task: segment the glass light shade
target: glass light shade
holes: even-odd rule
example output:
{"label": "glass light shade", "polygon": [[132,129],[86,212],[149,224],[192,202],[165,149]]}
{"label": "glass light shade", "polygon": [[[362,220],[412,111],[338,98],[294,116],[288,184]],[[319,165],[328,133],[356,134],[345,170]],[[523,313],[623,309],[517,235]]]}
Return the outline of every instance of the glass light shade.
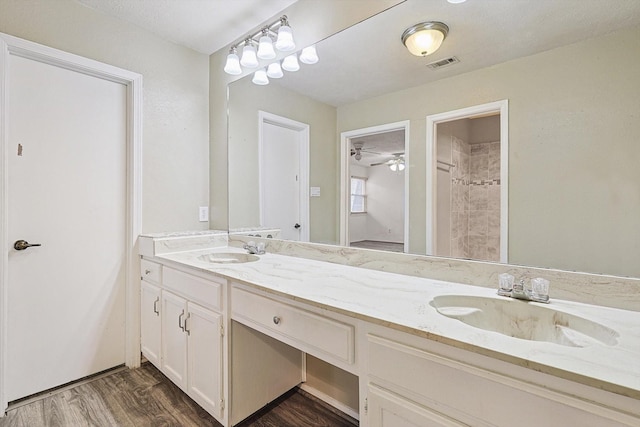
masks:
{"label": "glass light shade", "polygon": [[242,56],[240,60],[240,64],[245,67],[250,68],[254,68],[258,67],[259,63],[257,58],[256,51],[255,47],[251,45],[245,45],[243,49]]}
{"label": "glass light shade", "polygon": [[456,4],[462,3],[466,1],[467,0],[447,0],[449,3]]}
{"label": "glass light shade", "polygon": [[394,172],[399,171],[403,171],[405,168],[404,160],[400,159],[395,159],[397,160],[392,160],[389,164],[389,166],[390,170]]}
{"label": "glass light shade", "polygon": [[261,59],[273,59],[276,57],[276,53],[274,49],[272,39],[268,36],[265,35],[260,38],[258,49],[257,52],[257,57]]}
{"label": "glass light shade", "polygon": [[303,49],[300,55],[300,61],[305,64],[314,64],[318,62],[319,60],[316,49],[315,45],[312,45],[307,47]]}
{"label": "glass light shade", "polygon": [[438,22],[427,22],[418,24],[406,30],[402,36],[402,40],[410,53],[416,56],[426,56],[432,54],[439,49],[448,32],[448,28],[445,24]]}
{"label": "glass light shade", "polygon": [[300,70],[300,66],[297,59],[297,55],[294,53],[284,58],[283,62],[282,63],[282,69],[283,69],[290,72],[294,72]]}
{"label": "glass light shade", "polygon": [[293,34],[291,28],[287,25],[283,25],[278,29],[278,33],[277,38],[275,45],[276,49],[283,52],[293,51],[295,48],[295,43],[293,38]]}
{"label": "glass light shade", "polygon": [[279,62],[270,63],[267,69],[267,76],[270,78],[282,78],[284,74],[283,73],[282,69]]}
{"label": "glass light shade", "polygon": [[253,83],[259,85],[267,85],[270,83],[269,82],[266,71],[263,67],[263,69],[260,69],[255,72],[252,81]]}
{"label": "glass light shade", "polygon": [[238,55],[234,53],[230,53],[227,57],[226,63],[224,69],[225,72],[232,75],[238,75],[242,73],[242,72]]}

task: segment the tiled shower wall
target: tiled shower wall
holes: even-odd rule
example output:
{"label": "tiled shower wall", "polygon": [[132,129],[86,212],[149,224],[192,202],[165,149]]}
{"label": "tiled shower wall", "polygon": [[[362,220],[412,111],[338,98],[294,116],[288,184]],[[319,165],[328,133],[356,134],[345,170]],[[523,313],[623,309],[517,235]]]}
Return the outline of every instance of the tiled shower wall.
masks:
{"label": "tiled shower wall", "polygon": [[451,177],[451,256],[458,258],[470,258],[469,251],[469,212],[470,152],[470,145],[461,139],[452,136],[452,164],[457,165],[449,169]]}
{"label": "tiled shower wall", "polygon": [[500,142],[469,144],[463,140],[453,137],[452,161],[457,167],[452,168],[451,217],[451,248],[452,256],[479,260],[500,261]]}

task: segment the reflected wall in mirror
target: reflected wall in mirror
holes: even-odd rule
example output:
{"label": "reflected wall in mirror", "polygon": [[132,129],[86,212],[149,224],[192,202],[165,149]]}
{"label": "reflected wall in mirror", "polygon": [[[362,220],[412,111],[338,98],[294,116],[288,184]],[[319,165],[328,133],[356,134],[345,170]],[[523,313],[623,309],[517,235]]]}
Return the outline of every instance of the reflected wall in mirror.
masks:
{"label": "reflected wall in mirror", "polygon": [[[320,62],[264,87],[256,87],[246,78],[229,85],[229,186],[230,228],[260,226],[259,214],[257,142],[259,109],[310,125],[309,187],[320,187],[320,197],[309,198],[309,235],[311,241],[338,244],[340,237],[340,163],[349,152],[340,148],[340,133],[400,121],[410,121],[409,150],[412,158],[407,164],[409,253],[426,254],[426,116],[505,99],[509,100],[509,263],[640,277],[640,139],[640,2],[585,0],[519,3],[508,0],[455,4],[409,0],[317,44]],[[439,51],[427,58],[413,57],[398,40],[404,29],[420,20],[436,19],[448,24],[450,32]],[[434,71],[425,64],[456,55],[460,62]]]}

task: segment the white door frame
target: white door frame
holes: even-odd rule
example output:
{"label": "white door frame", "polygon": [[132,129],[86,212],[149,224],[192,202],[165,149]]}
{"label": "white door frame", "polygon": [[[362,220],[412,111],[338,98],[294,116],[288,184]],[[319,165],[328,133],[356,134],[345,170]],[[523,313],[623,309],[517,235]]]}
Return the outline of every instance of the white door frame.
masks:
{"label": "white door frame", "polygon": [[349,161],[350,159],[350,141],[354,138],[400,130],[404,130],[405,135],[404,140],[405,159],[404,180],[404,252],[409,253],[409,198],[410,154],[409,150],[410,132],[410,120],[401,121],[343,132],[341,132],[340,141],[340,163],[341,167],[340,200],[340,245],[345,246],[350,245],[349,236],[350,200],[351,194]]}
{"label": "white door frame", "polygon": [[297,132],[300,139],[299,161],[300,167],[300,192],[299,196],[300,208],[300,219],[302,227],[300,231],[300,241],[304,242],[308,242],[310,238],[309,188],[309,153],[310,125],[260,110],[258,113],[259,117],[259,143],[258,152],[259,160],[258,164],[259,170],[259,207],[260,225],[265,227],[264,220],[264,209],[265,189],[263,185],[264,179],[263,156],[264,150],[263,145],[264,125],[269,124],[289,129]]}
{"label": "white door frame", "polygon": [[[9,68],[9,59],[12,55],[40,62],[125,85],[127,89],[127,123],[126,232],[125,287],[126,291],[125,362],[128,367],[136,367],[140,365],[140,340],[139,325],[140,307],[139,260],[137,248],[137,238],[141,231],[142,146],[142,76],[138,74],[82,57],[1,33],[0,34],[0,201],[0,417],[4,415],[7,405],[5,385],[6,360],[8,291],[8,257],[10,245],[8,238],[8,158],[11,145],[8,140],[8,126],[10,122],[7,111]],[[88,240],[84,242],[90,247],[99,243]]]}
{"label": "white door frame", "polygon": [[500,113],[500,138],[501,148],[500,183],[501,187],[500,202],[501,206],[500,223],[500,263],[508,263],[508,141],[509,137],[508,128],[508,99],[498,101],[427,116],[426,121],[427,138],[426,145],[426,247],[427,255],[434,255],[436,251],[437,228],[436,223],[436,188],[437,182],[436,178],[437,170],[436,159],[437,124],[492,113]]}

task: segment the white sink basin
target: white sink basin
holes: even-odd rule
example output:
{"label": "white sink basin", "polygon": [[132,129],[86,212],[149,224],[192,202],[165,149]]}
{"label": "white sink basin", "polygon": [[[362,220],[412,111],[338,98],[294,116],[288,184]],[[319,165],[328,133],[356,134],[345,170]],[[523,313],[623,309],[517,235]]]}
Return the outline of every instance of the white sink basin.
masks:
{"label": "white sink basin", "polygon": [[227,264],[234,263],[244,263],[253,262],[259,260],[259,258],[257,255],[242,253],[211,253],[198,256],[198,260],[206,262],[215,263]]}
{"label": "white sink basin", "polygon": [[549,307],[525,302],[520,300],[462,295],[442,295],[434,298],[430,303],[441,315],[458,320],[476,328],[500,333],[515,338],[536,341],[544,341],[566,346],[577,347],[584,347],[595,344],[602,344],[610,346],[616,345],[619,334],[614,330],[598,323],[575,315],[562,312]]}

